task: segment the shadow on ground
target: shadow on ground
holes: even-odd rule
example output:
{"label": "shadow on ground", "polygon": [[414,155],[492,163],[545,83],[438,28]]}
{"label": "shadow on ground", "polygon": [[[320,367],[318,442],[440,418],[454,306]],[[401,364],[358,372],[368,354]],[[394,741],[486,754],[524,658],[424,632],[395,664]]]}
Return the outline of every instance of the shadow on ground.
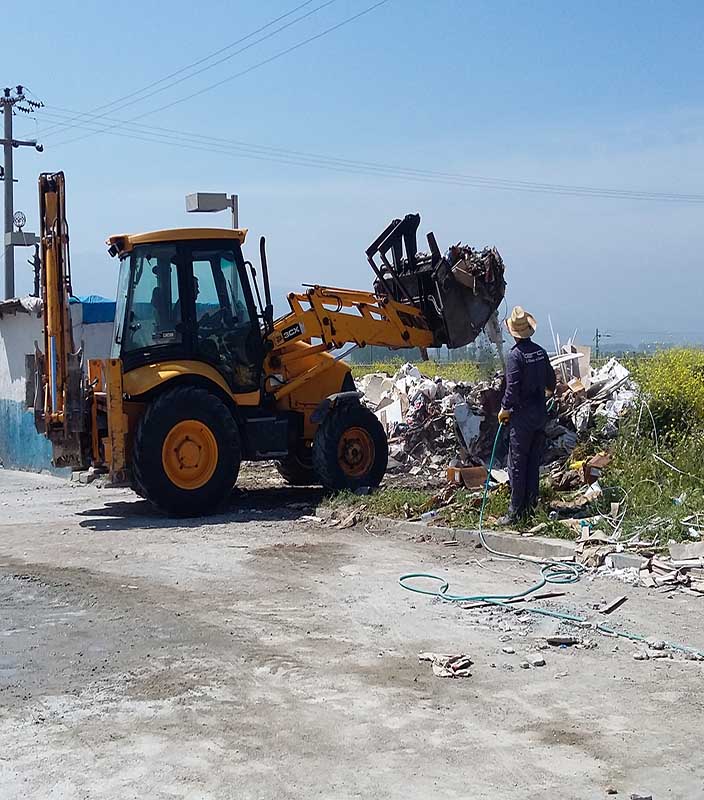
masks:
{"label": "shadow on ground", "polygon": [[85,517],[79,523],[80,527],[95,531],[123,531],[135,529],[164,528],[194,528],[212,525],[217,526],[232,522],[273,521],[295,520],[304,515],[312,513],[325,496],[324,490],[318,487],[286,487],[235,489],[224,509],[208,516],[186,517],[170,517],[155,509],[148,501],[138,498],[109,502],[103,506],[78,512],[78,516]]}

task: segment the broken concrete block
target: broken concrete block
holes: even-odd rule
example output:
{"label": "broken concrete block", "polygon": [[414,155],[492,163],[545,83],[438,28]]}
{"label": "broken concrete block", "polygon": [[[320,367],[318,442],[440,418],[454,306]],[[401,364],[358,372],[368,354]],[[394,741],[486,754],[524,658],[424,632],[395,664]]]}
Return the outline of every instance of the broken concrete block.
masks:
{"label": "broken concrete block", "polygon": [[704,556],[704,542],[686,543],[678,543],[672,542],[668,545],[671,558],[676,561],[703,558]]}
{"label": "broken concrete block", "polygon": [[534,667],[542,667],[546,665],[545,659],[541,656],[535,656],[530,659],[530,664]]}
{"label": "broken concrete block", "polygon": [[374,406],[378,406],[384,394],[393,390],[394,384],[392,379],[384,373],[372,373],[363,376],[359,383],[359,388],[364,394],[366,399]]}
{"label": "broken concrete block", "polygon": [[545,638],[548,645],[559,646],[571,646],[579,643],[579,639],[573,636],[554,635]]}
{"label": "broken concrete block", "polygon": [[704,657],[701,653],[695,652],[685,652],[684,656],[685,660],[698,661],[704,661]]}

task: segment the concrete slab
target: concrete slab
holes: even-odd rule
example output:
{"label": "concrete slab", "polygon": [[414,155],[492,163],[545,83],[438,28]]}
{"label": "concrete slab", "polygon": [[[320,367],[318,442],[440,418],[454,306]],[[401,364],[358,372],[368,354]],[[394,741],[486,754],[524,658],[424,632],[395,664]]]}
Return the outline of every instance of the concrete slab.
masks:
{"label": "concrete slab", "polygon": [[[409,800],[431,797],[520,800],[535,796],[573,800],[605,797],[606,788],[661,797],[700,796],[704,754],[696,745],[704,719],[701,664],[665,658],[634,662],[631,643],[593,635],[597,647],[539,649],[546,631],[537,618],[492,607],[471,611],[400,589],[397,577],[411,569],[441,574],[458,590],[496,592],[526,588],[536,580],[536,567],[490,558],[481,550],[408,540],[408,532],[371,525],[337,531],[309,519],[321,493],[252,483],[244,470],[245,494],[238,494],[227,512],[207,519],[175,520],[158,515],[128,490],[110,490],[0,469],[0,793],[2,800],[168,798],[287,800],[306,798]],[[566,596],[539,602],[547,608],[586,612],[627,590],[630,600],[609,617],[610,625],[704,647],[700,599],[681,594],[669,596],[596,578],[566,588]],[[418,652],[469,654],[471,678],[437,678]]]}
{"label": "concrete slab", "polygon": [[[489,547],[501,552],[517,555],[524,555],[530,558],[543,559],[569,559],[575,556],[575,546],[573,542],[538,536],[523,536],[517,533],[485,531],[484,538]],[[401,521],[397,523],[399,531],[412,536],[429,535],[434,541],[453,539],[480,547],[479,534],[477,530],[457,529],[440,526],[429,525],[424,522]]]}

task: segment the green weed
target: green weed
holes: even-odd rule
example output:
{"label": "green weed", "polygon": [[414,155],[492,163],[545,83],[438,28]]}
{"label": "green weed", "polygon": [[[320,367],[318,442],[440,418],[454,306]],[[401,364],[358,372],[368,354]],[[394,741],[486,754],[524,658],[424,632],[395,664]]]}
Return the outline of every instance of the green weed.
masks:
{"label": "green weed", "polygon": [[658,352],[652,358],[635,362],[633,369],[634,377],[647,401],[662,439],[688,431],[704,422],[704,350],[686,348]]}

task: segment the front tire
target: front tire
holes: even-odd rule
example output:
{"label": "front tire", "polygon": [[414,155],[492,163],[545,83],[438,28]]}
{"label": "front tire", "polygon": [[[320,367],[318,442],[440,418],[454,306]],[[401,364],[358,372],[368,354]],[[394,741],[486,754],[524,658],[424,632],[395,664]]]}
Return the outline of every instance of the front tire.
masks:
{"label": "front tire", "polygon": [[228,497],[236,481],[241,461],[240,437],[235,421],[230,411],[218,397],[204,389],[190,386],[179,386],[165,392],[149,405],[137,427],[133,458],[133,470],[137,492],[161,510],[175,516],[196,516],[214,513]]}
{"label": "front tire", "polygon": [[313,446],[313,467],[324,487],[334,491],[355,490],[361,487],[378,487],[385,473],[388,460],[388,443],[383,427],[375,415],[368,409],[355,402],[343,404],[334,408],[321,423],[316,433]]}

